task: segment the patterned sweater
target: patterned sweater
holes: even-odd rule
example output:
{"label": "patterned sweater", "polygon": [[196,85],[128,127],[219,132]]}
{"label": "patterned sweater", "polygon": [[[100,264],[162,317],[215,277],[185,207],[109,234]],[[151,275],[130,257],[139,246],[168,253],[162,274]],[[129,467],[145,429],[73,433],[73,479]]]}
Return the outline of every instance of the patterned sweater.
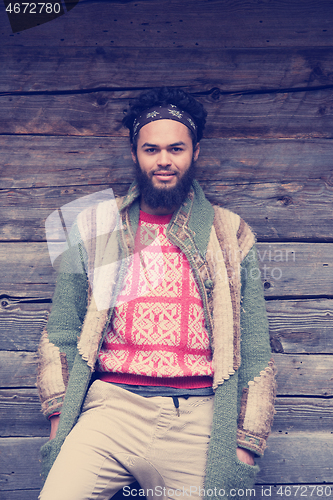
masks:
{"label": "patterned sweater", "polygon": [[[169,240],[184,253],[189,263],[202,300],[205,324],[212,352],[214,401],[214,414],[206,467],[205,489],[245,489],[252,487],[259,466],[248,465],[238,460],[236,453],[237,444],[262,456],[274,414],[275,370],[271,357],[265,306],[253,233],[237,215],[209,203],[198,183],[194,181],[188,197],[174,214],[166,230]],[[113,200],[98,205],[81,213],[71,235],[73,246],[64,254],[53,301],[52,311],[40,342],[38,385],[43,412],[47,416],[61,410],[61,417],[56,437],[41,448],[45,477],[48,473],[65,438],[77,421],[117,299],[122,288],[134,250],[135,236],[139,221],[139,190],[134,182],[125,198],[118,200],[118,209]]]}
{"label": "patterned sweater", "polygon": [[109,382],[132,384],[189,388],[208,387],[212,385],[211,377],[213,372],[208,333],[205,328],[203,304],[188,262],[184,254],[166,236],[167,225],[171,219],[171,215],[155,216],[140,211],[139,225],[135,238],[134,254],[128,270],[124,285],[117,299],[111,322],[98,357],[97,370],[105,373],[99,377]]}

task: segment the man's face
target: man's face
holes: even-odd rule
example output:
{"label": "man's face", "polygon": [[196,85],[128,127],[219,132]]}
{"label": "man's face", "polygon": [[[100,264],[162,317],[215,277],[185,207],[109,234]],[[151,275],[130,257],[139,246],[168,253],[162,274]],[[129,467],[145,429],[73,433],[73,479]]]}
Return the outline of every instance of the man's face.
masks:
{"label": "man's face", "polygon": [[165,119],[148,123],[139,131],[136,155],[132,150],[132,156],[137,168],[137,177],[143,198],[151,208],[159,207],[171,209],[182,202],[192,182],[194,173],[194,163],[197,159],[199,154],[199,144],[197,144],[194,151],[192,140],[189,130],[185,125],[177,121]]}

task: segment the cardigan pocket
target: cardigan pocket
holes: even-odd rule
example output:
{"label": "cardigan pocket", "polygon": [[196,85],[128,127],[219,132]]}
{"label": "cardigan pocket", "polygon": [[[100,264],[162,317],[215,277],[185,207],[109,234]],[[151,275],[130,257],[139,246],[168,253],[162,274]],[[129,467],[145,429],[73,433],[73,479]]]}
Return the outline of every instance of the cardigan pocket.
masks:
{"label": "cardigan pocket", "polygon": [[42,469],[42,473],[41,473],[43,481],[45,481],[48,475],[59,452],[60,444],[56,436],[56,438],[48,441],[42,446],[40,450],[41,458]]}
{"label": "cardigan pocket", "polygon": [[[253,487],[255,480],[256,476],[260,469],[258,465],[250,465],[243,462],[236,457],[236,461],[235,466],[237,481],[237,488],[240,490],[245,490]],[[238,496],[242,497],[242,493]],[[234,498],[238,498],[237,496]]]}

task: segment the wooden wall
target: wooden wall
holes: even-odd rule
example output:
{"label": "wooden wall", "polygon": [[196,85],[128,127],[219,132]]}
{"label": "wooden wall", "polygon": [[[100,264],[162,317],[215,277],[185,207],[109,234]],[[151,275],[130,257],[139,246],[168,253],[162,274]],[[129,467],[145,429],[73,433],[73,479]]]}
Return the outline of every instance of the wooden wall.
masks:
{"label": "wooden wall", "polygon": [[44,221],[51,212],[76,198],[111,187],[117,195],[125,193],[132,178],[131,162],[126,131],[120,127],[124,108],[141,89],[164,85],[180,86],[197,96],[208,109],[209,119],[199,163],[198,179],[211,201],[232,209],[245,218],[257,233],[273,351],[279,369],[275,424],[258,478],[257,495],[280,499],[291,493],[291,497],[333,498],[333,299],[333,141],[333,5],[331,0],[133,0],[81,1],[72,11],[51,22],[13,35],[2,4],[0,8],[0,227],[0,496],[2,500],[36,500],[41,482],[39,476],[39,447],[47,440],[48,424],[41,415],[35,386],[36,348],[50,308],[55,279],[46,247]]}

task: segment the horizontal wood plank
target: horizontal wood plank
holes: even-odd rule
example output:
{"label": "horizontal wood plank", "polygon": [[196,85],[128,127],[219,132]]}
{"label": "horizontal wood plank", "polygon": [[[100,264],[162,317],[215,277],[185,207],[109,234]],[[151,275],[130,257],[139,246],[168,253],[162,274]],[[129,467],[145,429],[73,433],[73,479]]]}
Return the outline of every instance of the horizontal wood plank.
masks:
{"label": "horizontal wood plank", "polygon": [[[273,352],[289,354],[333,354],[333,299],[302,299],[300,300],[266,300],[266,306],[269,321],[271,341]],[[0,298],[0,350],[15,351],[36,351],[38,346],[41,332],[45,325],[52,303],[35,303],[27,297],[14,298],[3,295]]]}
{"label": "horizontal wood plank", "polygon": [[51,308],[51,303],[24,303],[24,299],[13,299],[3,295],[0,299],[0,350],[17,351],[36,351],[41,333],[47,321],[48,315]]}
{"label": "horizontal wood plank", "polygon": [[[1,437],[46,437],[49,435],[50,427],[49,421],[43,416],[38,396],[37,389],[29,388],[24,389],[4,389],[0,390],[0,410],[1,414],[0,427],[0,433]],[[272,431],[277,435],[299,431],[312,433],[314,429],[321,432],[331,432],[331,426],[333,415],[333,400],[328,398],[294,397],[287,397],[279,396],[276,400],[275,405],[276,415],[275,413]]]}
{"label": "horizontal wood plank", "polygon": [[[333,241],[333,221],[327,214],[331,208],[333,200],[333,189],[329,181],[312,179],[303,182],[255,182],[242,183],[227,181],[220,182],[203,180],[200,183],[208,199],[213,203],[224,207],[238,214],[246,220],[261,241],[295,240],[299,239],[315,241]],[[26,189],[5,189],[0,192],[0,201],[2,208],[2,216],[0,221],[1,241],[45,241],[45,221],[52,212],[75,200],[112,188],[114,195],[125,195],[130,184],[113,184]],[[198,178],[207,176],[207,172],[201,171],[199,167]]]}
{"label": "horizontal wood plank", "polygon": [[264,458],[262,462],[261,470],[257,477],[256,483],[271,484],[277,483],[288,484],[292,483],[297,484],[303,484],[323,482],[332,483],[333,465],[333,435],[329,432],[314,432],[310,433],[302,432],[291,432],[287,434],[281,435],[272,434],[268,439],[267,447]]}
{"label": "horizontal wood plank", "polygon": [[276,352],[292,354],[313,353],[320,353],[333,354],[333,301],[328,299],[306,300],[270,300],[266,301],[266,307],[268,315],[272,348]]}
{"label": "horizontal wood plank", "polygon": [[29,389],[8,389],[0,390],[0,410],[1,414],[0,427],[0,434],[2,438],[9,437],[48,437],[50,430],[50,423],[44,416],[41,411],[41,406],[38,396],[37,389],[27,388]]}
{"label": "horizontal wood plank", "polygon": [[333,388],[332,383],[333,375],[332,356],[328,355],[292,355],[274,354],[274,359],[278,369],[277,381],[278,385],[278,394],[282,396],[293,396],[298,395],[307,396],[316,395],[324,397],[333,397]]}
{"label": "horizontal wood plank", "polygon": [[[314,243],[310,244],[302,243],[258,243],[258,250],[261,278],[264,284],[265,296],[271,298],[284,296],[289,298],[323,296],[333,297],[333,282],[332,243]],[[26,297],[29,290],[30,297],[52,298],[56,277],[57,261],[55,261],[55,269],[52,268],[46,243],[0,243],[0,272],[2,276],[0,295]]]}
{"label": "horizontal wood plank", "polygon": [[[332,475],[332,462],[333,436],[329,433],[315,432],[311,434],[298,432],[282,436],[273,434],[268,438],[268,447],[265,453],[265,458],[260,462],[261,470],[257,478],[260,492],[260,484],[288,484],[293,483],[302,484],[330,482]],[[45,442],[45,438],[8,438],[0,440],[0,484],[2,492],[31,488],[36,489],[41,486],[39,456],[40,446]]]}
{"label": "horizontal wood plank", "polygon": [[214,0],[209,2],[184,0],[140,1],[81,2],[67,14],[49,23],[24,31],[10,39],[11,32],[8,19],[2,15],[0,27],[1,45],[21,44],[35,46],[40,44],[41,39],[46,46],[67,45],[90,45],[93,41],[97,46],[138,47],[192,47],[196,48],[209,47],[215,49],[221,47],[248,47],[333,46],[333,41],[329,14],[331,7],[329,0],[306,0],[286,3],[282,0],[271,0],[267,2],[247,2],[243,0]]}
{"label": "horizontal wood plank", "polygon": [[[91,46],[64,46],[56,42],[51,48],[38,43],[31,47],[0,45],[0,60],[7,62],[3,67],[0,84],[0,92],[43,92],[95,90],[107,89],[114,90],[130,90],[150,88],[165,85],[182,87],[191,92],[206,92],[217,89],[212,96],[218,98],[221,92],[263,91],[270,90],[324,88],[333,84],[333,77],[331,69],[333,47],[282,48],[213,48],[196,47],[190,48],[161,48],[135,45],[122,48]],[[103,109],[103,98],[97,105]],[[48,25],[53,27],[56,20]],[[94,95],[90,101],[94,102]]]}
{"label": "horizontal wood plank", "polygon": [[[249,95],[235,94],[223,95],[216,89],[211,95],[198,97],[208,111],[208,118],[205,134],[205,138],[332,138],[333,108],[332,90],[309,90],[302,92],[292,92]],[[120,125],[129,101],[139,92],[102,92],[67,95],[60,94],[52,95],[42,95],[0,96],[0,134],[34,134],[76,136],[127,136],[128,131]]]}
{"label": "horizontal wood plank", "polygon": [[[63,194],[71,187],[97,185],[128,184],[133,181],[133,169],[128,138],[66,137],[52,137],[0,136],[0,148],[1,174],[0,189],[8,189],[64,187]],[[197,176],[199,181],[252,185],[259,183],[297,183],[304,183],[311,179],[323,180],[331,188],[333,183],[333,170],[332,163],[333,143],[328,140],[252,140],[204,139],[201,143],[201,151],[197,166]]]}
{"label": "horizontal wood plank", "polygon": [[1,388],[20,388],[27,387],[31,388],[35,387],[37,374],[37,354],[29,352],[1,351],[0,356]]}
{"label": "horizontal wood plank", "polygon": [[33,438],[12,438],[0,439],[0,484],[1,496],[5,491],[36,489],[40,489],[42,485],[40,461],[40,447],[48,440],[45,438],[35,437]]}
{"label": "horizontal wood plank", "polygon": [[280,396],[276,398],[275,405],[275,412],[272,430],[276,435],[288,435],[286,433],[300,431],[309,433],[320,432],[331,432],[333,412],[333,398],[289,397]]}
{"label": "horizontal wood plank", "polygon": [[[333,395],[333,391],[331,381],[333,374],[332,357],[329,355],[317,355],[313,356],[303,355],[292,355],[274,354],[278,369],[278,394],[282,396],[309,396],[328,397]],[[1,388],[33,388],[36,381],[36,363],[37,359],[36,354],[28,352],[1,351],[0,354],[0,368],[2,372]]]}

